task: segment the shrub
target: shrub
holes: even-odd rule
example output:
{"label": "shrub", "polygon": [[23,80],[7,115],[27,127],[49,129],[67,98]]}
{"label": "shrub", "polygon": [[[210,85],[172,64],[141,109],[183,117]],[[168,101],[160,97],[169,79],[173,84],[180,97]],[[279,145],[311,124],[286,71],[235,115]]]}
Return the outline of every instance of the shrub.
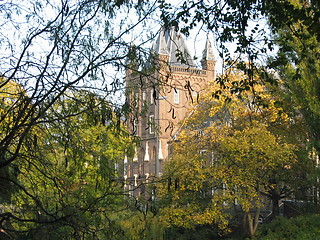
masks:
{"label": "shrub", "polygon": [[279,217],[275,219],[269,224],[262,225],[257,235],[257,239],[262,240],[280,240],[278,239],[287,240],[313,240],[320,239],[320,215],[314,215],[304,215],[289,219],[283,217]]}

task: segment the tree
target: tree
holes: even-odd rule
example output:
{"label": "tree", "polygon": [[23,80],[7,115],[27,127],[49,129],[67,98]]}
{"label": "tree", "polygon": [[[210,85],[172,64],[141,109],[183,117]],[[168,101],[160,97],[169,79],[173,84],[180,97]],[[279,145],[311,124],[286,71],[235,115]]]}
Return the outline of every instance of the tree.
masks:
{"label": "tree", "polygon": [[[71,237],[75,239],[94,238],[110,238],[121,233],[121,228],[115,220],[115,212],[126,208],[118,164],[121,164],[125,151],[130,155],[130,145],[132,141],[129,135],[123,130],[123,126],[117,126],[117,117],[110,117],[107,123],[104,118],[109,114],[115,116],[108,102],[94,94],[89,92],[82,91],[80,92],[68,92],[61,101],[56,102],[47,112],[47,117],[53,120],[38,125],[29,135],[30,141],[22,146],[19,157],[15,162],[19,168],[19,173],[16,180],[12,178],[6,178],[17,189],[9,201],[13,209],[5,211],[1,214],[1,222],[6,221],[1,227],[7,234],[22,239],[44,239],[44,235],[49,239],[53,239]],[[0,179],[5,179],[2,175]]]}
{"label": "tree", "polygon": [[[143,32],[148,30],[145,25],[157,8],[156,2],[135,1],[85,1],[87,0],[45,2],[36,0],[8,2],[0,2],[0,16],[2,24],[0,26],[1,54],[1,107],[0,126],[1,130],[0,147],[0,172],[1,182],[8,186],[13,186],[14,194],[6,193],[1,189],[1,201],[9,203],[1,205],[1,230],[21,232],[30,233],[29,238],[34,238],[38,231],[48,231],[55,240],[64,234],[70,236],[71,232],[75,232],[74,238],[80,238],[80,233],[94,238],[95,234],[99,234],[103,223],[104,234],[111,233],[115,228],[109,227],[114,223],[110,216],[109,212],[118,208],[119,195],[123,195],[114,170],[114,166],[125,151],[123,147],[125,141],[129,152],[130,145],[120,119],[124,116],[121,102],[111,99],[124,92],[123,70],[139,71],[139,69],[131,69],[130,60],[134,58],[142,67],[147,62],[145,56],[149,51],[142,46],[155,36],[149,31],[146,38],[137,40]],[[136,40],[136,49],[134,57],[130,51],[131,40]],[[9,93],[11,101],[3,101]],[[12,93],[11,86],[17,86]]]}
{"label": "tree", "polygon": [[[319,143],[319,127],[317,123],[319,119],[319,86],[319,42],[320,38],[319,31],[319,2],[315,0],[308,1],[300,0],[293,0],[277,1],[269,0],[227,1],[213,0],[215,1],[184,1],[177,9],[168,4],[163,6],[161,18],[168,25],[173,25],[180,28],[187,36],[193,28],[199,27],[207,32],[211,30],[216,37],[221,57],[227,69],[230,65],[244,71],[247,76],[240,85],[233,87],[239,93],[255,83],[254,76],[261,70],[261,66],[265,66],[267,70],[263,77],[266,82],[277,83],[278,79],[270,77],[270,69],[276,70],[284,83],[280,84],[282,88],[287,87],[291,95],[295,100],[295,104],[305,119],[310,136],[317,151]],[[230,42],[236,45],[234,53],[227,47]],[[279,49],[276,57],[274,49]],[[225,82],[228,79],[220,79]],[[270,58],[274,60],[267,62]]]}
{"label": "tree", "polygon": [[308,130],[308,137],[309,151],[313,158],[313,173],[308,176],[311,181],[313,180],[314,198],[311,200],[316,203],[318,202],[316,195],[319,190],[318,177],[319,179],[318,163],[317,159],[319,154],[319,139],[320,139],[318,122],[320,117],[319,112],[319,60],[318,56],[320,51],[319,44],[319,3],[316,1],[285,1],[283,2],[270,2],[267,6],[267,13],[269,17],[269,21],[273,31],[274,37],[279,48],[276,56],[270,59],[268,67],[274,69],[278,72],[280,77],[286,84],[286,94],[293,99],[294,104],[305,120],[306,129]]}
{"label": "tree", "polygon": [[[230,93],[229,89],[223,90],[216,84],[212,84],[212,88],[199,102],[195,107],[190,118],[186,121],[176,143],[173,144],[172,157],[166,166],[165,181],[158,191],[163,199],[165,207],[161,210],[165,223],[181,227],[190,228],[197,224],[216,224],[224,230],[228,225],[235,201],[239,204],[245,214],[249,235],[253,236],[257,228],[260,208],[263,204],[262,192],[272,189],[281,182],[273,182],[275,175],[282,172],[289,173],[288,169],[296,163],[296,154],[297,146],[287,142],[275,129],[284,128],[290,125],[288,115],[280,108],[275,105],[276,101],[270,94],[269,90],[266,86],[257,84],[248,90],[236,95]],[[244,76],[237,73],[227,75],[234,82],[231,86],[241,81]],[[219,99],[213,98],[219,90]],[[287,182],[287,187],[291,184]]]}
{"label": "tree", "polygon": [[[13,82],[8,82],[5,87],[2,87],[0,95],[1,97],[1,105],[0,114],[2,123],[0,127],[1,131],[1,135],[0,136],[3,140],[6,136],[7,130],[12,127],[11,122],[17,117],[14,110],[15,106],[19,100],[22,96],[20,95],[21,91],[19,86]],[[1,182],[0,199],[1,202],[9,203],[11,196],[14,192],[15,189],[11,182],[4,179],[3,178]],[[16,179],[18,173],[17,166],[13,164],[4,167],[0,169],[0,176],[10,179]],[[6,80],[2,77],[0,77],[0,82],[2,83]],[[10,152],[11,148],[12,147],[8,146]]]}
{"label": "tree", "polygon": [[[14,106],[22,111],[16,113],[21,122],[15,122],[5,138],[0,141],[1,148],[0,153],[1,157],[0,168],[4,167],[13,162],[19,155],[19,147],[25,141],[25,137],[29,131],[43,120],[45,113],[68,89],[91,89],[97,92],[99,91],[111,97],[112,93],[123,90],[124,86],[122,78],[116,70],[122,68],[131,68],[127,63],[127,56],[132,57],[129,52],[131,39],[127,37],[136,27],[142,30],[143,25],[155,10],[157,6],[153,3],[124,1],[113,2],[100,0],[96,1],[62,1],[53,3],[31,0],[28,2],[22,1],[18,4],[7,2],[0,4],[1,17],[6,24],[1,25],[1,38],[3,54],[1,58],[1,71],[6,80],[1,82],[1,87],[13,81],[20,86],[25,95]],[[135,57],[140,63],[147,62],[141,60],[145,52],[138,43]],[[115,111],[122,109],[116,101],[114,102]],[[7,149],[9,145],[13,148],[9,153]]]}
{"label": "tree", "polygon": [[[5,78],[1,80],[0,88],[7,87],[13,82],[20,88],[16,94],[18,101],[11,102],[1,113],[0,124],[5,130],[0,142],[0,173],[14,181],[19,167],[26,154],[34,151],[38,137],[34,138],[36,132],[43,128],[43,124],[52,124],[69,118],[68,112],[53,119],[46,114],[48,110],[65,97],[66,92],[83,89],[90,89],[95,92],[107,96],[122,89],[122,80],[118,70],[126,69],[148,74],[143,71],[146,60],[143,44],[154,37],[150,34],[144,34],[150,38],[141,40],[142,44],[137,44],[132,52],[131,41],[128,37],[134,29],[139,28],[138,35],[144,35],[140,31],[148,32],[144,24],[150,22],[152,14],[160,7],[162,21],[166,27],[174,26],[186,34],[193,28],[200,25],[216,33],[221,50],[221,54],[227,66],[236,64],[247,76],[240,81],[233,81],[228,78],[217,78],[222,88],[231,83],[229,89],[234,93],[240,94],[257,84],[254,76],[259,69],[256,64],[259,57],[266,56],[266,52],[273,49],[274,42],[258,21],[265,15],[274,31],[282,31],[284,38],[280,37],[281,52],[279,59],[282,55],[293,68],[287,68],[284,78],[308,123],[310,136],[315,142],[314,146],[318,149],[317,102],[318,93],[311,87],[317,84],[318,74],[318,64],[317,60],[319,33],[318,28],[319,4],[315,1],[271,1],[267,0],[231,1],[185,1],[176,9],[164,1],[108,1],[102,0],[88,1],[84,0],[52,2],[44,2],[36,0],[30,0],[17,3],[9,2],[0,3],[0,15],[3,23],[0,27],[1,52],[1,71]],[[233,58],[224,43],[236,42],[236,59]],[[119,121],[122,110],[127,111],[126,106],[120,108],[117,102],[113,102],[113,108]],[[264,74],[264,81],[273,81],[267,70]],[[214,96],[220,96],[221,89],[215,89]],[[113,67],[116,71],[109,70],[109,66]],[[111,113],[109,121],[115,117]],[[142,77],[141,85],[145,84]],[[224,98],[229,101],[231,96]],[[270,68],[276,65],[270,63]],[[307,69],[314,69],[310,73]],[[114,77],[109,81],[109,76]],[[74,112],[70,115],[78,115]],[[130,63],[135,62],[134,66]]]}
{"label": "tree", "polygon": [[[319,30],[318,26],[319,18],[319,3],[315,1],[306,2],[302,1],[286,1],[282,3],[269,3],[270,23],[273,28],[279,47],[278,55],[270,62],[270,66],[278,70],[282,79],[287,84],[288,92],[292,97],[306,121],[310,139],[312,140],[315,148],[319,151],[319,131],[317,123],[319,119],[319,82],[319,62],[318,58],[319,50]],[[286,9],[290,10],[281,15],[281,9]],[[281,21],[276,21],[275,18],[281,19]]]}
{"label": "tree", "polygon": [[[304,128],[308,130],[308,136],[302,138],[309,141],[304,143],[313,156],[318,155],[319,149],[319,118],[319,93],[318,89],[319,77],[319,5],[318,1],[289,0],[281,1],[257,0],[249,1],[221,1],[184,1],[178,9],[166,5],[162,10],[162,19],[168,25],[172,24],[188,35],[193,28],[199,27],[208,32],[212,31],[216,38],[220,51],[220,56],[224,62],[223,69],[230,67],[236,67],[244,72],[246,76],[242,82],[234,84],[227,78],[216,78],[223,88],[227,84],[231,84],[230,91],[234,93],[241,93],[257,83],[255,77],[259,74],[262,80],[267,83],[278,84],[278,90],[285,98],[281,98],[282,104],[287,105],[287,101],[291,103],[291,115],[300,115]],[[314,179],[314,187],[318,188],[317,160],[312,164],[307,159],[308,173],[295,170],[298,178],[302,175]],[[228,47],[229,42],[236,45],[234,54]],[[219,96],[219,88],[214,96]],[[313,165],[313,176],[310,173]],[[285,176],[278,176],[280,180]],[[282,195],[274,192],[274,195]],[[274,77],[275,71],[278,76]],[[266,71],[261,71],[262,67]],[[271,191],[279,191],[275,189]]]}

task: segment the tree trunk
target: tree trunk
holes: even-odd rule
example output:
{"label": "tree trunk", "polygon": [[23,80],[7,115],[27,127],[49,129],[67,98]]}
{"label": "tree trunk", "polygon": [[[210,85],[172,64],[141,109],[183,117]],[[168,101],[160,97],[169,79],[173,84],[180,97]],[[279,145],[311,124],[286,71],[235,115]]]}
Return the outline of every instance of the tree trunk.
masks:
{"label": "tree trunk", "polygon": [[246,213],[248,222],[249,237],[252,238],[254,238],[256,232],[258,227],[259,222],[260,208],[258,207],[255,212],[254,217],[252,217],[252,213]]}
{"label": "tree trunk", "polygon": [[254,234],[253,231],[253,221],[251,213],[248,213],[247,216],[248,226],[249,230],[248,228],[249,237],[252,238]]}
{"label": "tree trunk", "polygon": [[270,192],[272,204],[272,211],[271,218],[273,219],[278,216],[279,216],[280,213],[279,202],[281,198],[280,191],[278,187],[276,188],[271,191]]}
{"label": "tree trunk", "polygon": [[273,219],[278,216],[279,216],[280,212],[279,204],[280,196],[277,196],[273,195],[272,200],[272,219]]}

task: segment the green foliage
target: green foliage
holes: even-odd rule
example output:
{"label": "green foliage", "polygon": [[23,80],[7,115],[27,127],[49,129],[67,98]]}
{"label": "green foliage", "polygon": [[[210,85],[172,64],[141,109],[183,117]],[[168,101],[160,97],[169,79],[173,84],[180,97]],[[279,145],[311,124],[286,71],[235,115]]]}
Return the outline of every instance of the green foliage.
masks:
{"label": "green foliage", "polygon": [[288,219],[283,217],[279,217],[274,220],[268,224],[262,225],[257,235],[257,239],[266,240],[276,240],[280,239],[287,240],[308,240],[319,239],[320,229],[320,215],[303,215],[295,218]]}
{"label": "green foliage", "polygon": [[[10,159],[15,157],[17,153],[15,149],[18,144],[19,147],[19,137],[10,134],[11,129],[15,129],[16,127],[25,116],[24,112],[22,111],[26,104],[19,105],[18,102],[25,102],[25,96],[20,86],[19,85],[0,76],[0,140],[2,148],[5,148],[6,150],[2,152],[2,156],[0,162],[0,203],[9,203],[11,196],[16,190],[10,179],[16,180],[19,170],[17,164],[11,163]],[[18,133],[21,134],[21,131]],[[5,160],[9,159],[9,161]]]}
{"label": "green foliage", "polygon": [[[131,41],[134,37],[128,39],[128,34],[136,28],[140,28],[136,35],[142,36],[141,32],[147,28],[145,24],[149,16],[154,13],[156,6],[146,1],[88,1],[84,0],[76,1],[45,2],[37,0],[27,0],[29,1],[5,2],[0,2],[0,20],[7,23],[0,26],[1,51],[3,55],[1,59],[1,79],[0,88],[10,88],[13,82],[18,87],[19,91],[10,97],[19,99],[19,101],[12,101],[8,106],[6,114],[11,117],[10,124],[6,125],[2,114],[0,121],[6,137],[0,139],[0,168],[4,167],[17,159],[22,145],[29,140],[30,132],[37,129],[38,125],[43,122],[49,108],[53,107],[59,99],[69,91],[89,90],[103,95],[113,99],[115,93],[124,94],[123,70],[132,68],[126,60],[133,58],[130,49]],[[139,64],[146,64],[146,51],[140,46],[149,41],[144,39],[136,45],[135,58]],[[117,117],[120,123],[120,109],[118,101],[110,102],[114,110],[118,112]],[[153,38],[151,33],[145,38]],[[108,113],[101,118],[109,118]],[[63,116],[52,121],[62,120]]]}
{"label": "green foliage", "polygon": [[[126,204],[121,182],[119,169],[125,152],[131,150],[132,139],[119,122],[109,104],[102,98],[89,92],[83,91],[79,92],[70,92],[59,100],[46,113],[46,118],[31,133],[30,137],[32,141],[24,143],[21,148],[19,158],[14,161],[19,171],[17,179],[9,178],[10,182],[14,185],[17,190],[10,200],[13,209],[2,215],[8,217],[9,226],[3,228],[8,234],[20,239],[37,239],[45,233],[46,239],[68,238],[84,238],[88,239],[103,238],[112,238],[116,235],[122,236],[121,227],[113,217],[113,213],[122,210]],[[108,120],[104,118],[109,114]]]}
{"label": "green foliage", "polygon": [[[235,67],[244,72],[245,76],[242,82],[234,85],[229,90],[234,93],[244,92],[257,83],[255,78],[264,64],[267,70],[260,77],[267,82],[279,85],[292,99],[290,100],[304,117],[309,134],[308,138],[313,141],[313,145],[319,151],[320,139],[319,118],[319,43],[320,39],[319,28],[319,19],[320,6],[318,1],[290,0],[279,1],[269,0],[255,0],[241,1],[237,0],[228,2],[215,1],[208,3],[204,1],[185,1],[176,8],[169,4],[162,3],[160,7],[162,13],[161,17],[166,26],[174,26],[187,35],[195,28],[200,28],[213,33],[217,40],[219,54],[223,62],[223,72],[230,67]],[[229,79],[224,77],[217,79],[223,89],[226,83],[234,83]],[[282,81],[268,76],[275,70],[280,74]],[[274,56],[274,48],[279,50],[277,55],[270,63],[266,61],[269,55]],[[233,54],[226,45],[231,42],[237,46]],[[221,90],[217,89],[214,95],[218,97]]]}
{"label": "green foliage", "polygon": [[[217,79],[219,86],[211,91],[207,100],[199,105],[199,109],[180,135],[180,145],[176,147],[173,161],[168,163],[166,181],[158,190],[165,206],[161,211],[167,218],[161,220],[167,224],[185,228],[214,223],[225,229],[228,223],[227,204],[237,199],[245,210],[261,204],[257,196],[262,187],[275,189],[278,182],[300,179],[297,175],[309,177],[305,171],[310,164],[306,159],[295,166],[295,153],[293,144],[303,143],[304,138],[290,122],[299,120],[282,112],[286,110],[277,105],[278,100],[265,93],[255,77],[259,69],[256,61],[276,44],[280,46],[278,55],[267,67],[279,70],[282,80],[278,86],[284,89],[306,121],[310,139],[316,150],[320,150],[319,69],[319,3],[315,0],[307,1],[291,0],[279,1],[267,0],[229,1],[225,2],[185,1],[177,9],[165,1],[63,1],[57,2],[30,0],[17,3],[8,2],[0,3],[0,16],[4,23],[0,27],[1,37],[1,70],[6,78],[1,77],[0,142],[0,201],[13,204],[2,205],[1,230],[16,232],[14,237],[34,239],[38,235],[47,235],[48,239],[71,238],[115,238],[115,234],[120,234],[117,215],[111,214],[122,209],[123,199],[119,174],[114,167],[125,153],[132,153],[131,140],[123,129],[115,103],[109,103],[91,93],[79,89],[90,89],[108,96],[121,88],[121,78],[118,74],[123,66],[130,71],[139,71],[147,63],[144,49],[139,45],[132,48],[127,36],[138,26],[144,27],[158,6],[161,12],[161,19],[166,27],[175,26],[188,36],[191,29],[201,25],[215,32],[221,49],[220,54],[227,67],[236,66],[244,73],[238,81],[227,75]],[[277,39],[273,42],[259,22],[261,14],[267,17]],[[236,43],[236,57],[243,60],[234,61],[226,45],[229,41]],[[204,123],[208,116],[217,123],[208,127]],[[115,67],[117,72],[111,73],[105,70],[110,66]],[[265,75],[262,80],[274,83],[274,79]],[[138,87],[146,84],[141,77]],[[317,179],[318,172],[314,171],[313,180]],[[112,75],[111,85],[107,75]],[[210,96],[221,98],[213,101]],[[212,162],[212,154],[218,161]],[[286,134],[293,129],[295,134]]]}
{"label": "green foliage", "polygon": [[[269,65],[279,70],[281,78],[284,80],[288,88],[288,94],[294,99],[295,104],[306,120],[306,125],[309,132],[309,138],[313,141],[313,145],[319,150],[320,129],[317,123],[320,119],[319,100],[319,58],[318,56],[320,51],[319,44],[320,39],[319,37],[318,24],[319,4],[315,2],[304,3],[301,1],[285,1],[283,2],[269,3],[270,22],[277,37],[277,42],[279,46],[278,56]],[[281,21],[276,20],[281,18]]]}
{"label": "green foliage", "polygon": [[[285,174],[289,178],[291,169],[297,162],[296,154],[297,146],[287,142],[279,133],[285,134],[285,131],[273,131],[278,128],[284,128],[291,125],[287,114],[279,107],[275,106],[275,100],[270,94],[267,86],[257,84],[240,95],[231,94],[228,89],[221,91],[219,99],[212,98],[212,93],[219,89],[213,82],[210,91],[203,96],[193,110],[191,116],[187,120],[180,133],[177,142],[173,143],[173,150],[172,157],[166,164],[166,170],[163,177],[164,183],[158,186],[158,193],[162,200],[164,207],[160,209],[161,220],[169,226],[191,229],[198,225],[203,225],[207,224],[217,226],[228,233],[228,225],[234,211],[234,203],[237,202],[248,218],[248,225],[252,237],[258,224],[251,215],[252,209],[258,212],[263,203],[260,193],[274,188],[285,179],[275,179],[275,176]],[[242,80],[243,75],[238,72],[227,76],[235,82]],[[290,180],[284,183],[290,184]],[[228,97],[229,101],[225,101]]]}
{"label": "green foliage", "polygon": [[175,227],[167,228],[165,234],[165,238],[163,239],[172,240],[176,240],[174,239],[181,240],[191,240],[189,239],[196,240],[216,239],[220,239],[219,230],[209,225],[199,225],[192,229],[188,229]]}
{"label": "green foliage", "polygon": [[135,209],[128,210],[122,214],[121,218],[120,223],[125,234],[125,239],[137,240],[141,239],[152,240],[160,240],[165,239],[165,232],[166,230],[159,220],[158,216],[156,216],[150,213],[145,214]]}

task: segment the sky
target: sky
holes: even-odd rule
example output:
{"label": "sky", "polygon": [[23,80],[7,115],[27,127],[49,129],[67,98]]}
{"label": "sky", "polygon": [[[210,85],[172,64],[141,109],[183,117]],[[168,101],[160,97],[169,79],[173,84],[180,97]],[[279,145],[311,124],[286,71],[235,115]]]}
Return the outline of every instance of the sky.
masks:
{"label": "sky", "polygon": [[[2,24],[0,24],[0,34],[1,40],[7,39],[11,46],[6,44],[6,41],[1,41],[0,50],[1,48],[0,67],[0,72],[7,71],[5,70],[12,62],[17,61],[21,48],[25,42],[23,39],[27,37],[29,33],[36,30],[38,26],[43,28],[47,21],[54,18],[54,10],[49,7],[43,11],[31,6],[29,1],[33,2],[35,0],[23,1],[21,0],[16,8],[30,16],[29,19],[22,18],[22,13],[17,15],[18,11],[14,8],[8,9],[12,16],[18,16],[14,19],[18,24],[13,24],[9,19],[5,19],[3,12],[0,15]],[[159,14],[157,12],[148,18],[145,25],[141,24],[136,27],[133,31],[123,36],[124,40],[129,43],[132,42],[137,45],[142,44],[146,49],[150,49],[153,43],[156,39],[156,35],[160,28]],[[215,37],[213,33],[200,30],[197,27],[191,31],[190,36],[184,38],[192,55],[198,58],[197,64],[200,68],[200,61],[205,44],[206,39],[208,34],[209,38],[213,44],[216,58],[216,70],[217,74],[223,73],[222,66],[222,60],[219,56],[218,48]],[[48,51],[51,47],[50,43],[44,38],[38,37],[29,48],[29,54],[41,64],[45,62]],[[113,22],[114,26],[112,30],[116,34],[122,31],[126,27],[133,25],[136,21],[137,17],[134,13],[136,9],[124,10]],[[112,82],[112,78],[123,79],[125,72],[116,68],[110,64],[105,67],[105,75],[110,77],[110,82]],[[96,26],[99,32],[95,32],[97,37],[101,32],[104,37],[103,28]],[[228,47],[232,53],[237,46],[234,44],[229,44]],[[120,91],[116,98],[123,99],[123,92]],[[33,16],[34,13],[39,13],[39,19]],[[36,65],[31,71],[38,71]],[[178,6],[182,1],[173,2]],[[52,1],[52,3],[57,3],[60,1]],[[70,4],[75,1],[69,0]],[[151,40],[145,42],[146,38]],[[262,27],[266,24],[262,22]],[[54,63],[59,61],[53,60]],[[99,82],[97,82],[98,87],[99,87]],[[105,20],[108,21],[107,16]]]}

